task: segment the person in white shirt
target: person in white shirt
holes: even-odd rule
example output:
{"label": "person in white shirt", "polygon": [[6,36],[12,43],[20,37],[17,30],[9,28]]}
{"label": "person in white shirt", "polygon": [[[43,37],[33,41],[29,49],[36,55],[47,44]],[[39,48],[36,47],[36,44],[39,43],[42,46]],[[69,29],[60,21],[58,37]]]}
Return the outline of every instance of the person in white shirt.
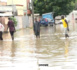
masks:
{"label": "person in white shirt", "polygon": [[3,24],[0,23],[0,40],[3,40],[2,33],[3,35],[4,28]]}

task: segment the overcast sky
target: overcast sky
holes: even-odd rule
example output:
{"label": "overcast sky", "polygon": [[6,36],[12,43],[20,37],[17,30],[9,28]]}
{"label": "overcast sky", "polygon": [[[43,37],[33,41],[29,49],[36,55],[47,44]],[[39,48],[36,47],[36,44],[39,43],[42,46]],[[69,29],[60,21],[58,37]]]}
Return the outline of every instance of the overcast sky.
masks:
{"label": "overcast sky", "polygon": [[7,0],[0,0],[0,1],[5,2],[7,2]]}

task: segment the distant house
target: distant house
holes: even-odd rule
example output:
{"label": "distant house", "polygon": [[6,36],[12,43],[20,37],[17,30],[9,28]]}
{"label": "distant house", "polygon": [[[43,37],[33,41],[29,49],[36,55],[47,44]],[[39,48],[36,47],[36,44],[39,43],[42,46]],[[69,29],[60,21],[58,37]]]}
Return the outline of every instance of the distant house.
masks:
{"label": "distant house", "polygon": [[7,2],[4,2],[0,0],[0,5],[7,5]]}
{"label": "distant house", "polygon": [[[32,21],[31,17],[32,18],[31,16],[29,19],[28,15],[31,14],[31,10],[30,9],[31,5],[30,0],[7,0],[7,2],[4,2],[0,0],[0,21],[5,27],[5,31],[7,31],[7,27],[8,17],[11,16],[16,16],[16,18],[18,22],[18,24],[17,29],[25,27],[28,27],[29,25],[33,26],[31,25],[32,23],[31,19]],[[27,16],[26,17],[26,15],[27,15]]]}
{"label": "distant house", "polygon": [[[16,6],[17,11],[17,15],[20,16],[24,16],[25,11],[27,11],[27,4],[26,0],[7,0],[7,5],[11,5],[12,7],[12,5]],[[14,7],[13,8],[14,10]]]}

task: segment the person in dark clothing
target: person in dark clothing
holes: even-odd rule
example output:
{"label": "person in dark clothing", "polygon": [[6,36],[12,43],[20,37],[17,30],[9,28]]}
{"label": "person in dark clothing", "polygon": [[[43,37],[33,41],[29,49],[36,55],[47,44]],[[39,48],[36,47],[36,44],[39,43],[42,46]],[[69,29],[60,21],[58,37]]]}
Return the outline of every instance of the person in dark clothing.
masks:
{"label": "person in dark clothing", "polygon": [[0,40],[3,40],[2,35],[3,34],[0,30]]}
{"label": "person in dark clothing", "polygon": [[14,36],[15,28],[14,23],[9,17],[8,20],[9,18],[8,25],[8,26],[10,33],[12,40],[14,40]]}
{"label": "person in dark clothing", "polygon": [[34,24],[33,28],[34,26],[34,34],[36,35],[36,39],[38,37],[40,37],[40,24],[37,20],[37,18],[35,18]]}

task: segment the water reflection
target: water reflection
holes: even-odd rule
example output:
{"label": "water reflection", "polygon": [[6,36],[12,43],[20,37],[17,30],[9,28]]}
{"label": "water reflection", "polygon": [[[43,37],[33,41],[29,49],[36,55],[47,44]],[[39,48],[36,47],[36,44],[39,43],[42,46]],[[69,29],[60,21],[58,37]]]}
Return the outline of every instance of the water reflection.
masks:
{"label": "water reflection", "polygon": [[11,57],[15,57],[15,50],[16,52],[15,42],[13,42],[15,41],[11,42]]}
{"label": "water reflection", "polygon": [[0,56],[3,56],[3,49],[4,51],[3,45],[3,41],[0,41]]}
{"label": "water reflection", "polygon": [[14,41],[12,41],[11,44],[11,53],[10,58],[11,56],[11,62],[14,63],[15,61],[14,56],[15,58],[16,46]]}
{"label": "water reflection", "polygon": [[69,47],[68,49],[69,45],[69,41],[67,37],[65,40],[65,57],[68,57],[69,49],[68,51]]}

